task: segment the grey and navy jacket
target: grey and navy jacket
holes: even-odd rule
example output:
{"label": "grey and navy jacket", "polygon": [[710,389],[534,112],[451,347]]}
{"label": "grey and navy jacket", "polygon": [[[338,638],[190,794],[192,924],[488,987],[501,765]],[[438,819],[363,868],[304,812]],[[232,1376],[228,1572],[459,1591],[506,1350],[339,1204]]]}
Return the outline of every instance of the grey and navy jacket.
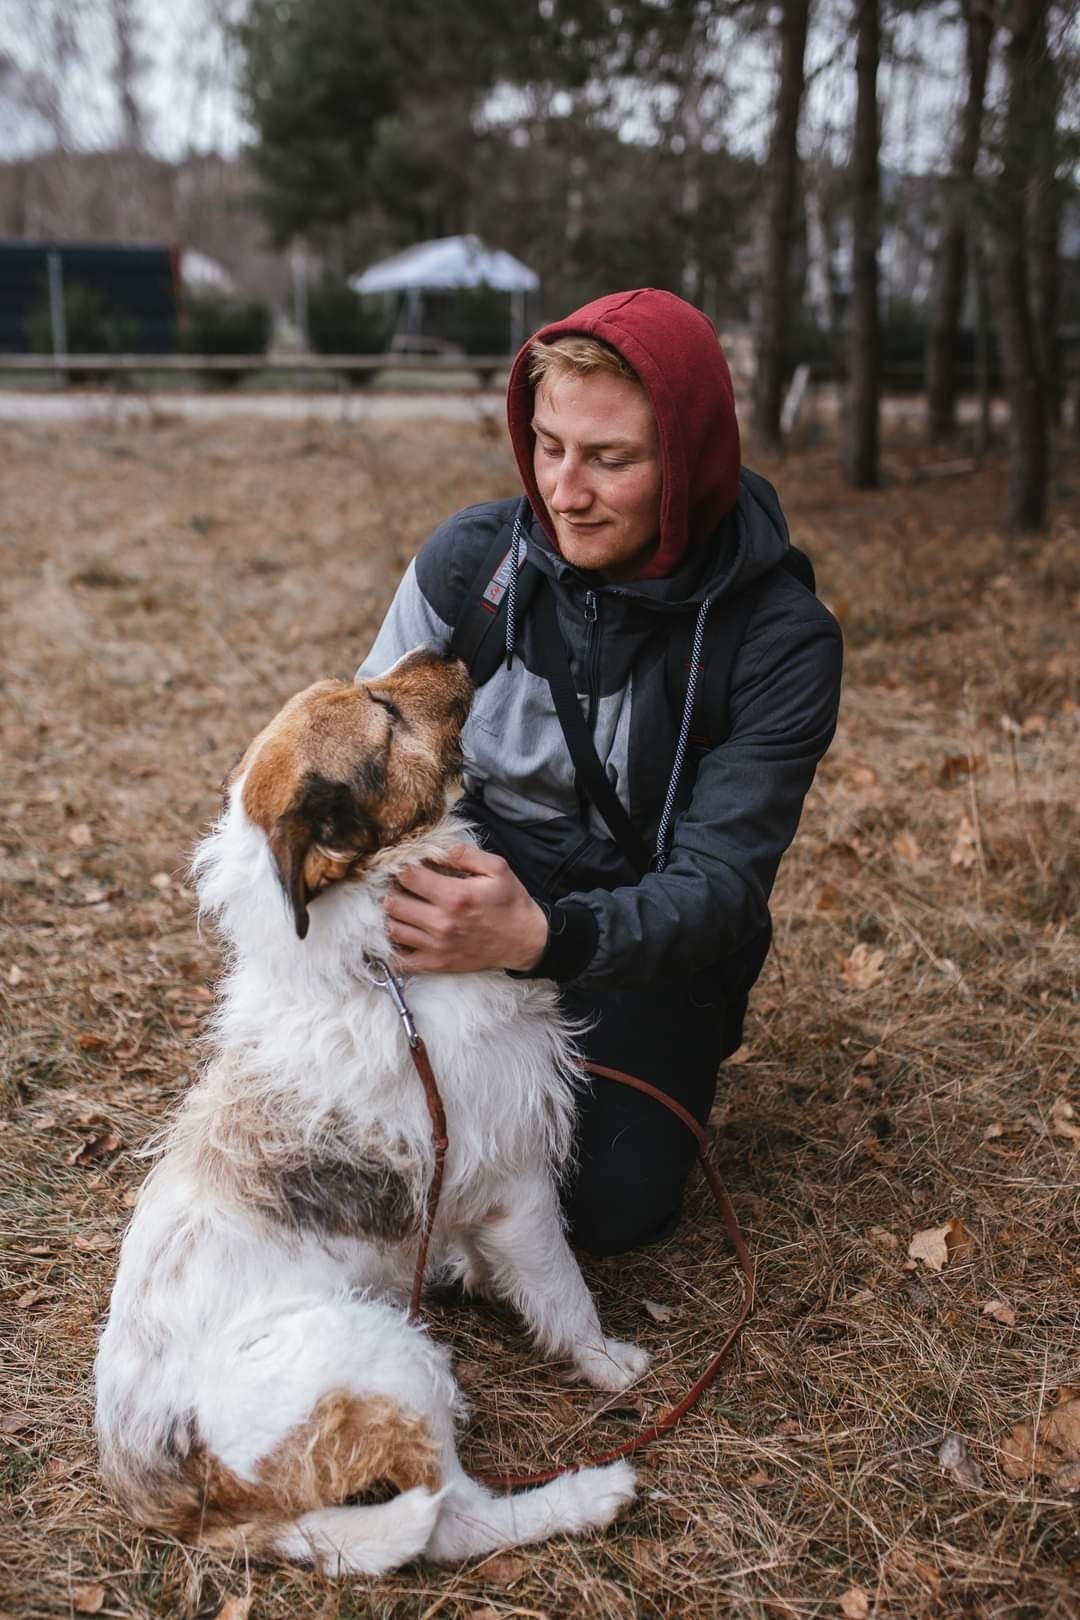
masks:
{"label": "grey and navy jacket", "polygon": [[[772,486],[743,470],[736,502],[708,547],[695,548],[666,576],[613,585],[575,569],[559,556],[540,521],[531,517],[524,532],[529,558],[553,593],[574,680],[602,765],[635,826],[652,848],[661,842],[663,869],[637,875],[594,811],[583,816],[572,764],[538,655],[534,622],[527,611],[511,629],[514,659],[478,688],[463,735],[469,810],[550,916],[549,944],[532,972],[584,991],[714,974],[734,979],[760,967],[768,924],[768,901],[781,857],[794,836],[805,796],[835,729],[841,668],[841,641],[837,622],[817,598],[778,564],[790,541]],[[509,526],[517,501],[473,505],[451,518],[432,535],[410,565],[359,675],[373,677],[420,643],[446,649],[497,532]],[[686,761],[672,786],[680,713],[674,711],[665,655],[673,633],[689,642],[705,602],[722,635],[726,601],[750,587],[754,603],[735,657],[726,701],[730,732],[723,742]]]}

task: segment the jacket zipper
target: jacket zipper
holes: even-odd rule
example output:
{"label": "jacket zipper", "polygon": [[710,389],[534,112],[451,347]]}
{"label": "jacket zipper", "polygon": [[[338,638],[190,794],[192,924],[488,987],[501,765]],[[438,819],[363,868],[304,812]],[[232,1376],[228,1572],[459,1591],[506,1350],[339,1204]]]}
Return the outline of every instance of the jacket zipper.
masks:
{"label": "jacket zipper", "polygon": [[598,627],[599,605],[597,593],[590,588],[585,595],[584,617],[586,628],[585,651],[585,664],[587,707],[587,723],[590,733],[594,730],[598,705],[599,651],[600,636]]}

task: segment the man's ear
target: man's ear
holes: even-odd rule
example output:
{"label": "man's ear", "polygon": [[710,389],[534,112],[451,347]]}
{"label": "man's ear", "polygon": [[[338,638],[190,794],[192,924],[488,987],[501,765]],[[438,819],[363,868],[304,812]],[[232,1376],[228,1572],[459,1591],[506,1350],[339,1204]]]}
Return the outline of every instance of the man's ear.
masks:
{"label": "man's ear", "polygon": [[308,932],[309,918],[307,907],[308,894],[304,876],[304,863],[314,838],[314,828],[298,809],[291,809],[277,819],[268,836],[269,847],[281,883],[292,910],[297,935],[302,941]]}

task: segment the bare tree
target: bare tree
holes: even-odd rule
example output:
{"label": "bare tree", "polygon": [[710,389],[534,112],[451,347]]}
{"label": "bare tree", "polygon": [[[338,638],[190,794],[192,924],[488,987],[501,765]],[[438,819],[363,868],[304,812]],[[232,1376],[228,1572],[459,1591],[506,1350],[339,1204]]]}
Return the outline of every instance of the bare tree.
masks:
{"label": "bare tree", "polygon": [[990,222],[993,292],[1009,408],[1010,477],[1005,517],[1008,527],[1022,531],[1039,531],[1045,526],[1047,473],[1046,410],[1030,291],[1027,215],[1033,135],[1041,120],[1038,103],[1042,58],[1045,54],[1047,0],[1012,0],[1005,27],[1006,101],[1002,133],[999,174],[990,199]]}
{"label": "bare tree", "polygon": [[793,237],[798,166],[798,129],[805,82],[805,56],[810,0],[782,0],[780,23],[780,69],[768,165],[769,195],[765,264],[756,347],[754,418],[756,432],[764,444],[775,449],[780,447],[783,388],[789,360],[791,292],[790,260]]}
{"label": "bare tree", "polygon": [[981,140],[988,64],[994,28],[993,0],[961,0],[966,27],[967,92],[951,174],[944,191],[945,225],[938,258],[936,296],[927,345],[927,436],[934,440],[952,435],[955,423],[957,345],[961,310],[968,269],[972,190]]}
{"label": "bare tree", "polygon": [[1058,360],[1058,330],[1061,276],[1060,271],[1060,247],[1063,197],[1057,173],[1059,150],[1058,123],[1062,91],[1058,65],[1051,53],[1048,36],[1048,18],[1045,10],[1036,25],[1040,37],[1033,44],[1034,93],[1032,143],[1028,190],[1028,216],[1030,228],[1029,259],[1035,344],[1043,387],[1047,426],[1055,426],[1060,417],[1061,389]]}
{"label": "bare tree", "polygon": [[853,186],[853,242],[852,291],[848,359],[848,389],[844,463],[846,477],[853,488],[875,488],[879,481],[880,341],[878,241],[880,228],[879,133],[877,82],[880,54],[880,0],[856,0],[856,66],[857,94],[852,172]]}
{"label": "bare tree", "polygon": [[110,18],[115,48],[114,79],[121,120],[122,143],[129,151],[141,151],[144,145],[144,129],[142,112],[136,89],[140,68],[133,0],[110,0]]}

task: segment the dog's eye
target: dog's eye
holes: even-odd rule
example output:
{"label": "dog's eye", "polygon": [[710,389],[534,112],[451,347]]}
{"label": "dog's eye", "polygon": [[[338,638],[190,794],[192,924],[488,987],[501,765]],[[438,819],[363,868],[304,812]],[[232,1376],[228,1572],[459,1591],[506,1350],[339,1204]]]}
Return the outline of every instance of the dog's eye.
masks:
{"label": "dog's eye", "polygon": [[402,719],[401,712],[393,701],[382,695],[369,691],[369,695],[375,703],[386,710],[393,721],[399,721]]}

